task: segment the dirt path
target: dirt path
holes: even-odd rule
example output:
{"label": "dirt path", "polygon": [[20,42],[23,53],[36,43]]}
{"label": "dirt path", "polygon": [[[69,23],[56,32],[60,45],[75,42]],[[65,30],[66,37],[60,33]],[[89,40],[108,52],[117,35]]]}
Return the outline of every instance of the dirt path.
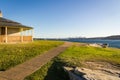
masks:
{"label": "dirt path", "polygon": [[62,52],[70,46],[73,44],[69,42],[65,42],[64,44],[56,48],[52,49],[45,53],[36,57],[21,64],[16,66],[16,67],[10,69],[4,72],[0,73],[0,80],[22,80],[27,76],[39,69],[40,69],[40,67],[47,63],[49,61],[54,57],[61,53]]}

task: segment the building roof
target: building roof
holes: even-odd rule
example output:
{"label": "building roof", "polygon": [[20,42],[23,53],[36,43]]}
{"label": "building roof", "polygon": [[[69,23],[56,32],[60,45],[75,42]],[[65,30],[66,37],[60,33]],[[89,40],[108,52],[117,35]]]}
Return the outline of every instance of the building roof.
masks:
{"label": "building roof", "polygon": [[32,27],[23,25],[22,24],[8,19],[1,17],[0,18],[0,27],[7,27],[5,26],[9,27],[13,27],[24,28],[34,29]]}

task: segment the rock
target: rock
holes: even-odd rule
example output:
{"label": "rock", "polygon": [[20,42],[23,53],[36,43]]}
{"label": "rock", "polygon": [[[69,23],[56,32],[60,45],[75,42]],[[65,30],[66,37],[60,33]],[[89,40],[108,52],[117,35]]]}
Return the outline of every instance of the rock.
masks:
{"label": "rock", "polygon": [[64,67],[65,70],[69,73],[70,79],[71,80],[120,80],[120,69],[119,71],[115,70],[108,69],[104,68],[103,70],[98,69],[100,70],[94,70],[86,68],[81,68],[77,67],[74,69],[75,68]]}

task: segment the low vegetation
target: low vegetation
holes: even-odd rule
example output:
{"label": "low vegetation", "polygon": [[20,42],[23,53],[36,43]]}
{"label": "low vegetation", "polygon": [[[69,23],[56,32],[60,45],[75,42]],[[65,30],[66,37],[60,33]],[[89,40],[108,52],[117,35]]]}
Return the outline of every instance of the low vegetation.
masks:
{"label": "low vegetation", "polygon": [[96,47],[80,46],[73,46],[69,48],[64,52],[55,58],[47,64],[45,65],[39,70],[29,76],[24,79],[27,80],[69,80],[62,68],[64,66],[69,66],[73,67],[77,66],[82,67],[80,66],[85,66],[84,63],[89,61],[100,62],[107,62],[114,65],[119,66],[120,66],[120,49],[110,48],[100,48]]}
{"label": "low vegetation", "polygon": [[16,65],[26,61],[27,60],[31,59],[31,58],[41,54],[42,53],[49,50],[50,49],[59,45],[63,44],[63,42],[57,41],[44,41],[40,40],[42,41],[36,41],[29,43],[13,44],[0,44],[0,71],[3,71],[12,67]]}
{"label": "low vegetation", "polygon": [[110,48],[101,48],[95,47],[81,46],[73,46],[68,49],[62,54],[57,57],[59,58],[69,66],[74,66],[72,65],[77,66],[84,66],[82,63],[90,61],[101,62],[106,62],[110,63],[114,65],[120,65],[120,49]]}

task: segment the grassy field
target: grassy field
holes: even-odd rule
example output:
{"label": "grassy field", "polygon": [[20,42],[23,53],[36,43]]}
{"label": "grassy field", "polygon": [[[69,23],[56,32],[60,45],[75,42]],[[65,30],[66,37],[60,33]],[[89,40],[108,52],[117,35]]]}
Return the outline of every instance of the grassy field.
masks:
{"label": "grassy field", "polygon": [[41,54],[42,53],[49,50],[50,49],[59,45],[63,44],[63,42],[57,41],[44,41],[40,40],[42,41],[36,41],[29,43],[13,44],[0,44],[0,71],[3,71],[12,67],[16,65],[26,61],[27,60],[31,59],[31,58]]}
{"label": "grassy field", "polygon": [[73,46],[69,48],[64,52],[55,58],[47,64],[45,65],[39,70],[27,77],[26,78],[25,80],[69,80],[62,68],[62,66],[70,66],[74,67],[75,66],[80,66],[78,67],[84,66],[83,62],[84,63],[88,61],[101,62],[101,61],[103,62],[107,62],[117,66],[120,66],[120,49],[110,48],[99,48],[95,47],[81,46]]}
{"label": "grassy field", "polygon": [[102,62],[106,62],[110,63],[114,65],[120,65],[120,49],[110,48],[103,48],[93,47],[81,46],[77,47],[79,46],[73,46],[68,49],[62,54],[57,57],[60,58],[63,62],[68,63],[65,65],[71,66],[75,65],[76,66],[83,66],[82,62],[83,63],[89,61]]}

